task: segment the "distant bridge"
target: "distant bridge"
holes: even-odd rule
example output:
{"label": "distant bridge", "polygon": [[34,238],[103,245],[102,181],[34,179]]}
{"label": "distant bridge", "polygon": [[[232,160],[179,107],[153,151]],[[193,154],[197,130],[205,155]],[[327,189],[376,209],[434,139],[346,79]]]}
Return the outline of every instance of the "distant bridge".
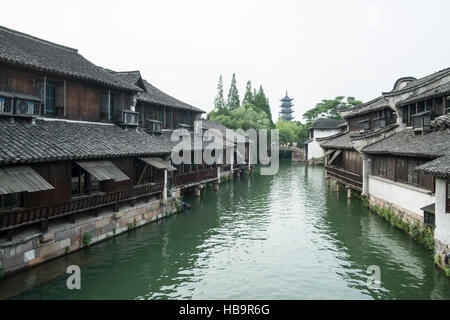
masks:
{"label": "distant bridge", "polygon": [[305,161],[305,152],[303,148],[299,148],[294,146],[280,146],[279,150],[282,151],[284,151],[291,152],[292,156],[292,161]]}

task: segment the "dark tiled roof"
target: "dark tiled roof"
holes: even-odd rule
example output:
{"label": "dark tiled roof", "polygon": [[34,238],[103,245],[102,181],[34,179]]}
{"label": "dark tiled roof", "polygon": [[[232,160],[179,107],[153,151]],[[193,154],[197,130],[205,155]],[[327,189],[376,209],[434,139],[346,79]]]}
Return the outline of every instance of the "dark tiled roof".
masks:
{"label": "dark tiled roof", "polygon": [[195,112],[204,113],[204,111],[198,108],[194,107],[175,98],[165,93],[144,80],[144,85],[147,92],[142,92],[138,94],[138,98],[137,99],[142,101],[159,105],[188,110]]}
{"label": "dark tiled roof", "polygon": [[450,114],[445,114],[447,115],[443,115],[436,118],[430,122],[430,126],[434,129],[432,130],[440,130],[449,129],[450,127]]}
{"label": "dark tiled roof", "polygon": [[394,95],[416,89],[416,88],[437,80],[448,75],[450,75],[450,68],[447,68],[426,76],[416,80],[414,80],[409,83],[403,88],[397,91],[393,91],[385,93],[383,94],[388,95]]}
{"label": "dark tiled roof", "polygon": [[71,159],[75,160],[82,159],[109,158],[127,156],[142,156],[167,153],[171,153],[171,146],[166,144],[164,139],[160,137],[155,137],[140,131],[127,131],[115,125],[84,122],[57,120],[47,120],[37,119],[35,125],[31,125],[29,120],[16,120],[12,125],[8,119],[0,119],[0,164],[6,164],[66,160]]}
{"label": "dark tiled roof", "polygon": [[417,171],[429,174],[443,178],[449,178],[450,176],[450,154],[444,156],[434,160],[426,163],[416,168],[416,172]]}
{"label": "dark tiled roof", "polygon": [[428,158],[435,158],[443,155],[447,153],[447,150],[450,150],[450,134],[447,130],[437,131],[433,131],[427,134],[423,135],[419,133],[415,135],[411,129],[405,129],[382,140],[367,146],[361,150],[364,152],[375,154],[390,154],[404,156],[414,156]]}
{"label": "dark tiled roof", "polygon": [[432,89],[431,89],[420,94],[417,94],[410,97],[398,103],[398,106],[406,105],[412,103],[441,96],[445,94],[450,94],[450,82],[449,82]]}
{"label": "dark tiled roof", "polygon": [[128,84],[114,77],[102,68],[95,65],[80,55],[76,49],[63,46],[22,33],[0,26],[0,62],[21,66],[35,70],[79,79],[87,81],[92,81],[108,87],[132,91],[141,91],[137,87]]}
{"label": "dark tiled roof", "polygon": [[143,92],[138,94],[137,99],[141,101],[169,107],[177,108],[199,112],[204,113],[204,111],[181,101],[165,93],[152,85],[141,77],[140,71],[131,71],[119,72],[107,70],[117,78],[131,85],[143,87]]}
{"label": "dark tiled roof", "polygon": [[321,119],[318,119],[310,129],[337,129],[342,126],[346,124],[346,121],[344,120]]}
{"label": "dark tiled roof", "polygon": [[375,111],[387,108],[388,107],[389,107],[388,101],[383,97],[381,96],[377,98],[357,106],[350,108],[342,110],[342,111],[347,112],[344,117],[346,118],[353,117],[353,116]]}
{"label": "dark tiled roof", "polygon": [[137,86],[139,81],[142,79],[139,71],[127,71],[125,72],[113,72],[114,76],[118,78],[128,84]]}
{"label": "dark tiled roof", "polygon": [[342,149],[353,150],[354,148],[353,144],[350,138],[350,132],[346,132],[346,133],[339,135],[336,137],[332,139],[322,143],[321,146],[322,147],[326,149]]}

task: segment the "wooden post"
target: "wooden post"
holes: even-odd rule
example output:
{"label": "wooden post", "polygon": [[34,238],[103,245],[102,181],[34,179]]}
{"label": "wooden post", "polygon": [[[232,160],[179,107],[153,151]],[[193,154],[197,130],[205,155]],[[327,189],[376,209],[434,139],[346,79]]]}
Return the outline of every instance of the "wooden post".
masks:
{"label": "wooden post", "polygon": [[352,191],[350,187],[347,187],[347,198],[350,199],[351,199]]}
{"label": "wooden post", "polygon": [[66,80],[64,80],[64,116],[68,115],[67,114],[67,105],[66,90]]}
{"label": "wooden post", "polygon": [[201,195],[201,189],[199,188],[195,188],[194,193],[195,197],[200,197]]}
{"label": "wooden post", "polygon": [[108,109],[108,120],[112,121],[110,120],[112,120],[111,107],[111,90],[108,90],[108,107],[107,105]]}
{"label": "wooden post", "polygon": [[411,106],[409,103],[408,108],[408,114],[407,125],[408,127],[411,121]]}
{"label": "wooden post", "polygon": [[44,76],[44,81],[43,92],[44,111],[43,113],[45,116],[46,112],[46,87],[47,85],[46,76]]}
{"label": "wooden post", "polygon": [[167,200],[167,170],[164,170],[164,184],[162,196],[162,203],[165,204]]}
{"label": "wooden post", "polygon": [[445,115],[446,113],[446,98],[444,95],[442,98],[442,114]]}
{"label": "wooden post", "polygon": [[41,223],[41,232],[47,232],[48,230],[48,219],[44,219]]}
{"label": "wooden post", "polygon": [[340,183],[336,181],[336,191],[339,192],[340,190]]}

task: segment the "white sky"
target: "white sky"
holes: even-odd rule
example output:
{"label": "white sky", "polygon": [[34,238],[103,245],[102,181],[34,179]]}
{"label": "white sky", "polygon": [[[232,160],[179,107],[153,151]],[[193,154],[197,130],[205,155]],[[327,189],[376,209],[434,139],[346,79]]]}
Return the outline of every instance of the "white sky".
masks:
{"label": "white sky", "polygon": [[450,46],[450,1],[365,1],[361,0],[319,1],[204,0],[124,1],[15,1],[2,1],[1,25],[78,49],[80,53],[95,64],[119,71],[140,70],[145,78],[160,89],[184,101],[208,111],[212,109],[219,74],[223,74],[226,97],[232,73],[236,73],[241,100],[248,78],[256,87],[262,84],[270,101],[274,120],[278,119],[279,101],[287,89],[295,104],[295,118],[301,121],[303,113],[324,98],[333,98],[338,95],[353,96],[364,101],[377,97],[381,92],[391,90],[396,79],[403,76],[421,77],[449,66]]}

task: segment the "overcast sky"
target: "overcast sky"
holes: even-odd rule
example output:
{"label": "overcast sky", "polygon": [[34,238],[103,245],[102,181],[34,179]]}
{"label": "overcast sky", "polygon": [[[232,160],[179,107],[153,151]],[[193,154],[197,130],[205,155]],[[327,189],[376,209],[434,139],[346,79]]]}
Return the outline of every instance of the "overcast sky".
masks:
{"label": "overcast sky", "polygon": [[285,1],[237,0],[215,1],[211,0],[117,1],[2,1],[2,15],[0,23],[4,26],[78,49],[83,56],[98,65],[119,71],[140,70],[144,78],[162,90],[184,101],[208,111],[212,109],[219,75],[223,74],[226,97],[232,74],[236,73],[241,100],[247,80],[251,80],[254,86],[263,85],[270,102],[274,120],[278,119],[279,101],[287,90],[294,99],[295,118],[301,121],[303,113],[324,98],[333,98],[338,95],[353,96],[364,101],[377,97],[381,92],[391,90],[396,79],[403,76],[421,77],[450,66],[450,1],[365,1],[361,0],[347,1]]}

